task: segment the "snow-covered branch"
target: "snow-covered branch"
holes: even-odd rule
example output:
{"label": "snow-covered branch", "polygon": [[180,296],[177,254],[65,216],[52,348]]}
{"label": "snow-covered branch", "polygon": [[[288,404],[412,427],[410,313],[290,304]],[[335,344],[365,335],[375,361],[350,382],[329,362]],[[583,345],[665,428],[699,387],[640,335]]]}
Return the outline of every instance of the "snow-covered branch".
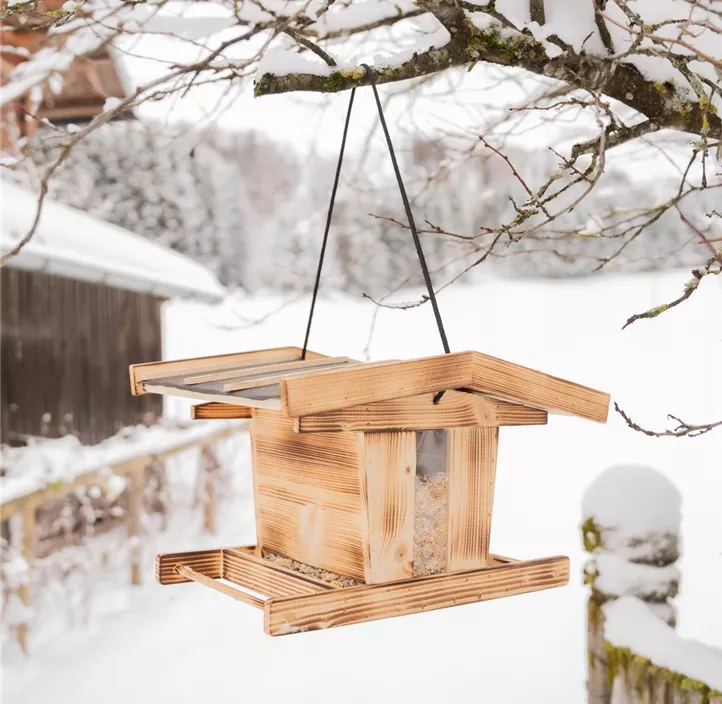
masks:
{"label": "snow-covered branch", "polygon": [[[668,18],[663,23],[646,24],[640,13],[625,14],[626,2],[608,3],[604,14],[589,1],[588,16],[566,16],[559,11],[561,3],[547,2],[555,11],[553,21],[543,26],[529,17],[524,22],[496,10],[497,4],[479,5],[442,0],[428,0],[418,3],[438,20],[439,32],[425,38],[417,51],[405,51],[375,64],[377,84],[417,78],[455,67],[483,62],[520,68],[586,90],[591,90],[613,98],[645,115],[657,128],[670,128],[717,138],[722,137],[722,122],[717,111],[722,104],[722,90],[717,72],[720,64],[720,40],[722,24],[715,14],[678,0],[680,19]],[[334,92],[366,84],[366,75],[360,66],[341,68],[320,67],[312,71],[290,59],[281,66],[277,61],[260,64],[255,91],[258,96],[296,91]],[[666,30],[671,27],[686,38],[668,37]],[[610,53],[612,45],[624,50]]]}

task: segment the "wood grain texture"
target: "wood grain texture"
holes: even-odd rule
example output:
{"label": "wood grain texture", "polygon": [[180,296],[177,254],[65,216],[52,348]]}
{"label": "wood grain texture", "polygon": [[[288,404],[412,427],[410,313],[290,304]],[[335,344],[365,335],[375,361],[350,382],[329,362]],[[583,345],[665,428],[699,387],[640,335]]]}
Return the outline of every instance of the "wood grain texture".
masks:
{"label": "wood grain texture", "polygon": [[223,390],[225,393],[249,389],[253,389],[277,384],[286,379],[293,379],[321,371],[340,368],[346,368],[359,365],[356,363],[349,362],[347,358],[333,358],[337,361],[327,360],[322,360],[324,364],[317,364],[308,369],[300,369],[279,371],[270,374],[250,375],[237,379],[236,378],[229,380],[223,384]]}
{"label": "wood grain texture", "polygon": [[373,363],[346,370],[332,370],[280,382],[280,390],[283,409],[288,416],[296,418],[381,401],[452,389],[468,389],[496,397],[500,400],[540,409],[552,413],[569,414],[599,422],[606,422],[610,398],[608,394],[513,363],[476,352],[461,352],[447,355],[406,361]]}
{"label": "wood grain texture", "polygon": [[176,553],[158,554],[155,561],[155,576],[158,583],[165,585],[184,583],[190,581],[188,578],[178,573],[176,569],[179,565],[189,566],[197,572],[214,579],[220,578],[222,574],[222,549],[213,549],[209,550],[193,551]]}
{"label": "wood grain texture", "polygon": [[388,432],[384,433],[364,433],[359,435],[360,455],[359,460],[362,530],[364,541],[364,574],[366,584],[391,581],[411,577],[413,573],[414,517],[414,502],[416,467],[416,432]]}
{"label": "wood grain texture", "polygon": [[490,426],[542,425],[547,423],[548,412],[486,397],[480,394],[450,390],[446,392],[437,404],[433,403],[434,393],[423,394],[354,406],[348,408],[296,418],[294,422],[294,431],[301,433],[348,431],[414,430],[427,430],[459,427]]}
{"label": "wood grain texture", "polygon": [[219,582],[214,579],[196,571],[190,567],[183,565],[179,565],[175,568],[179,575],[237,600],[260,609],[264,608],[264,600],[226,584]]}
{"label": "wood grain texture", "polygon": [[275,492],[268,492],[264,486],[259,492],[260,504],[260,529],[256,532],[262,536],[264,548],[304,563],[363,581],[364,577],[363,542],[360,511],[355,512],[317,503],[300,500],[293,496],[282,498]]}
{"label": "wood grain texture", "polygon": [[251,419],[253,410],[249,407],[241,406],[218,402],[209,402],[202,404],[197,404],[191,407],[191,419],[195,420],[206,419]]}
{"label": "wood grain texture", "polygon": [[[298,347],[282,347],[278,348],[205,357],[137,364],[130,365],[129,371],[130,375],[131,391],[132,395],[139,395],[146,392],[143,386],[144,382],[165,377],[176,376],[182,376],[226,369],[234,366],[238,367],[266,362],[291,361],[300,359],[301,351]],[[310,351],[306,353],[308,359],[315,359],[324,356]]]}
{"label": "wood grain texture", "polygon": [[350,360],[346,357],[338,357],[332,358],[320,357],[315,359],[283,361],[273,364],[262,363],[257,365],[237,367],[221,371],[191,376],[184,379],[185,385],[190,385],[207,382],[266,375],[279,372],[289,372],[301,369],[308,369],[333,363],[342,363]]}
{"label": "wood grain texture", "polygon": [[325,371],[295,379],[288,379],[280,383],[282,405],[285,413],[293,418],[346,408],[357,405],[449,389],[466,387],[472,379],[472,352],[463,352],[414,360],[364,364],[355,368]]}
{"label": "wood grain texture", "polygon": [[266,600],[264,608],[264,630],[274,636],[347,625],[493,599],[562,586],[569,582],[569,560],[565,557],[554,557],[489,567],[483,569],[411,579],[381,585],[367,585],[296,597],[277,598]]}
{"label": "wood grain texture", "polygon": [[254,548],[231,548],[223,550],[223,577],[247,588],[269,597],[310,593],[332,589],[332,585],[304,574],[283,567],[275,563],[256,556]]}
{"label": "wood grain texture", "polygon": [[[236,386],[218,381],[207,381],[194,389],[183,384],[186,376],[200,371],[211,372],[263,362],[294,361],[300,353],[295,347],[263,351],[131,366],[131,386],[135,394],[154,392],[255,407],[281,409],[287,417],[301,418],[362,405],[457,389],[479,392],[495,399],[552,413],[569,414],[599,422],[606,422],[610,398],[608,394],[519,365],[476,352],[464,352],[412,360],[357,364],[305,373],[299,376],[277,375],[254,381],[267,384],[259,389],[244,388],[246,393],[230,390]],[[498,406],[496,424],[515,424],[519,422],[518,409]],[[321,355],[310,353],[311,358],[316,359]]]}
{"label": "wood grain texture", "polygon": [[363,547],[361,529],[361,503],[358,464],[359,451],[356,434],[346,433],[299,435],[293,432],[293,423],[276,412],[256,409],[251,424],[252,450],[258,548],[268,549],[304,563],[363,580],[364,576]]}
{"label": "wood grain texture", "polygon": [[491,530],[499,428],[456,428],[448,431],[447,444],[448,509],[447,572],[454,572],[485,567],[489,560],[489,543]]}
{"label": "wood grain texture", "polygon": [[604,423],[607,419],[610,398],[608,394],[534,370],[477,352],[473,352],[473,378],[468,387],[476,391],[491,394],[514,402],[539,408],[552,413],[564,413],[594,421]]}

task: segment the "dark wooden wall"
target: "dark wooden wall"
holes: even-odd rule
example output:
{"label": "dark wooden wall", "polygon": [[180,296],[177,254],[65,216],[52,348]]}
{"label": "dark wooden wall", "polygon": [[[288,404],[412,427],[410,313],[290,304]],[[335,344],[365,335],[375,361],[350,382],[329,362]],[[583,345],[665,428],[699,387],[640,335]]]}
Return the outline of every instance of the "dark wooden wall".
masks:
{"label": "dark wooden wall", "polygon": [[154,395],[134,397],[129,393],[128,364],[161,359],[161,300],[153,296],[49,275],[4,267],[0,271],[1,293],[1,356],[0,401],[2,440],[8,442],[41,433],[43,413],[51,413],[48,435],[59,436],[67,414],[72,414],[72,425],[83,443],[95,443],[115,433],[121,426],[140,423],[148,412],[161,415],[162,398]]}

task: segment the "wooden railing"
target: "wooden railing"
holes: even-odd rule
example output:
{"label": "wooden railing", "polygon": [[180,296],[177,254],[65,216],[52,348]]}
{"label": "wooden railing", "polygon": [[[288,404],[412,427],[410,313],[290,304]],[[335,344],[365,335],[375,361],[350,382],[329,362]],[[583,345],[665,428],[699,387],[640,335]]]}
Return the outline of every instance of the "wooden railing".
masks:
{"label": "wooden railing", "polygon": [[[202,493],[203,499],[204,527],[208,532],[216,532],[216,495],[212,472],[218,464],[211,447],[218,441],[239,432],[239,427],[225,427],[204,437],[181,442],[156,453],[143,453],[115,464],[105,465],[79,475],[71,481],[38,490],[13,499],[0,505],[0,522],[20,515],[22,556],[31,571],[36,558],[36,520],[38,509],[46,504],[66,497],[80,488],[99,484],[110,468],[113,474],[126,478],[127,506],[125,518],[129,538],[138,538],[131,543],[130,584],[140,586],[142,551],[140,538],[146,475],[146,468],[156,463],[163,463],[169,457],[197,447],[201,453],[201,469],[204,485]],[[28,623],[22,623],[14,626],[17,640],[24,653],[28,648]],[[26,583],[17,588],[17,593],[24,605],[31,606],[31,587]]]}

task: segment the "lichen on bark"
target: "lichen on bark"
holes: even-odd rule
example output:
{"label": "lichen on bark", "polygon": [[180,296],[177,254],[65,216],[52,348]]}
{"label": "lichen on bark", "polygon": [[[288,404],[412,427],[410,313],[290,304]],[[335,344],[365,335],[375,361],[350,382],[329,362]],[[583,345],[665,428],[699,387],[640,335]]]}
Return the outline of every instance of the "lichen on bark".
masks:
{"label": "lichen on bark", "polygon": [[[475,26],[460,7],[442,7],[442,3],[420,3],[431,11],[450,32],[450,41],[444,46],[417,53],[399,65],[375,68],[375,81],[380,84],[418,78],[450,68],[483,62],[516,67],[584,89],[601,92],[637,110],[660,128],[664,127],[712,137],[722,137],[722,119],[709,101],[691,99],[677,86],[671,82],[659,83],[645,77],[637,68],[614,57],[577,53],[567,46],[559,56],[549,57],[544,45],[526,31],[515,31],[503,25],[501,19],[482,30]],[[336,92],[367,84],[368,80],[363,69],[337,70],[327,76],[296,73],[286,75],[262,74],[255,86],[255,96],[299,91]]]}

